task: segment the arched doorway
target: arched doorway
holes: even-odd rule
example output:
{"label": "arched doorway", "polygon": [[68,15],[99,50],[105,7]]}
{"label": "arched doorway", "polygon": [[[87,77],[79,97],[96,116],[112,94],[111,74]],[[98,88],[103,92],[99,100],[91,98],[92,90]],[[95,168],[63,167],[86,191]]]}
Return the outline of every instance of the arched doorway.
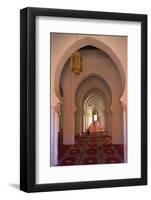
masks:
{"label": "arched doorway", "polygon": [[[85,60],[85,69],[85,73],[82,73],[78,76],[71,72],[69,65],[69,61],[67,61],[61,75],[61,86],[63,89],[64,98],[63,105],[63,125],[64,135],[63,139],[65,144],[74,144],[75,140],[75,134],[78,134],[76,129],[80,129],[78,132],[81,134],[81,125],[80,127],[77,125],[76,118],[80,118],[77,120],[80,121],[81,109],[78,109],[75,104],[75,99],[78,95],[78,101],[80,101],[80,97],[88,90],[88,86],[93,88],[98,87],[101,91],[105,84],[106,87],[103,92],[106,93],[110,93],[110,96],[112,96],[112,102],[109,109],[107,110],[111,110],[112,114],[111,125],[110,129],[114,143],[118,143],[123,142],[123,137],[121,134],[123,128],[122,121],[122,111],[120,103],[120,98],[123,92],[123,87],[120,75],[115,65],[109,56],[102,51],[98,49],[91,47],[95,54],[90,53],[90,46],[88,51],[86,46],[86,50],[85,48],[80,49],[80,52],[83,56]],[[99,58],[95,60],[95,64],[92,69],[92,60],[94,65],[94,59],[90,60],[89,56],[91,57],[96,56],[103,57],[103,59]],[[86,127],[88,122],[86,116]],[[93,72],[93,71],[97,71],[97,75]],[[78,94],[81,89],[80,95]],[[77,117],[75,117],[75,112],[76,114]],[[84,113],[85,115],[88,113]],[[118,118],[118,123],[117,121]]]}
{"label": "arched doorway", "polygon": [[[102,131],[104,126],[104,131],[108,132],[109,136],[110,135],[112,134],[111,119],[111,109],[110,109],[112,101],[112,96],[110,88],[102,78],[95,74],[92,74],[84,79],[79,86],[75,94],[75,102],[77,113],[81,113],[80,123],[79,121],[79,117],[77,114],[75,119],[76,125],[76,133],[80,134],[81,128],[83,131],[83,133],[85,133],[93,121],[93,117],[92,112],[95,110],[99,111],[98,112],[98,122],[102,124]],[[80,128],[78,130],[78,127],[82,127]],[[86,86],[90,85],[89,86],[89,87]]]}

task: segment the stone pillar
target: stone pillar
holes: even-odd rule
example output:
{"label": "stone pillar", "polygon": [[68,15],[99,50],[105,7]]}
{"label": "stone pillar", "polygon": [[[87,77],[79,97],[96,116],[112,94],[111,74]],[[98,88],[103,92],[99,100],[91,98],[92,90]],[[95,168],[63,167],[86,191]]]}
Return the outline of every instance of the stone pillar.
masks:
{"label": "stone pillar", "polygon": [[85,115],[85,130],[87,130],[87,115]]}
{"label": "stone pillar", "polygon": [[50,118],[51,120],[50,125],[51,123],[50,139],[50,165],[52,166],[56,166],[58,163],[58,138],[59,124],[59,120],[57,110],[57,106],[51,106],[51,118]]}
{"label": "stone pillar", "polygon": [[80,137],[82,135],[83,131],[83,113],[81,113],[80,116]]}
{"label": "stone pillar", "polygon": [[82,117],[83,123],[83,132],[85,132],[85,116],[84,112]]}
{"label": "stone pillar", "polygon": [[101,124],[101,114],[99,113],[98,115],[98,119],[97,119]]}
{"label": "stone pillar", "polygon": [[75,118],[74,113],[71,112],[67,113],[64,112],[63,121],[63,144],[69,144],[71,145],[75,143]]}
{"label": "stone pillar", "polygon": [[90,124],[92,119],[90,113],[87,117],[88,120],[87,127],[88,128]]}
{"label": "stone pillar", "polygon": [[77,110],[75,113],[75,136],[79,135],[79,128],[78,130],[79,122],[79,115]]}
{"label": "stone pillar", "polygon": [[89,129],[88,128],[88,114],[85,114],[86,121],[86,125],[85,130]]}
{"label": "stone pillar", "polygon": [[82,130],[82,126],[81,128],[82,124],[82,113],[81,115],[80,111],[76,111],[75,114],[75,131],[76,135],[81,135]]}
{"label": "stone pillar", "polygon": [[123,107],[123,128],[124,142],[124,162],[127,162],[127,110],[125,105],[123,104],[122,103]]}
{"label": "stone pillar", "polygon": [[123,133],[123,116],[122,109],[119,107],[112,111],[112,143],[115,144],[123,144],[124,140]]}
{"label": "stone pillar", "polygon": [[112,135],[112,128],[111,125],[112,127],[111,122],[111,118],[112,114],[109,110],[108,115],[108,129],[109,135]]}
{"label": "stone pillar", "polygon": [[104,114],[105,120],[105,130],[107,130],[110,136],[111,135],[112,135],[111,120],[111,113],[108,111],[107,110]]}
{"label": "stone pillar", "polygon": [[86,114],[84,112],[84,133],[86,130]]}
{"label": "stone pillar", "polygon": [[78,120],[79,124],[78,122],[78,132],[81,137],[83,130],[82,129],[83,125],[82,127],[82,120],[83,122],[82,118],[83,114],[82,113],[78,113],[79,122]]}

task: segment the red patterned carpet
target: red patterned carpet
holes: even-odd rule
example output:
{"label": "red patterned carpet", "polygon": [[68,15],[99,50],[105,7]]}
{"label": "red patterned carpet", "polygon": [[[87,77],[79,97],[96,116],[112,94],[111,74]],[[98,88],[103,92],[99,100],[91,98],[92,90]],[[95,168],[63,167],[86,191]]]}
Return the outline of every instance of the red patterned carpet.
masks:
{"label": "red patterned carpet", "polygon": [[99,133],[95,134],[91,134],[88,136],[82,136],[77,139],[75,145],[63,145],[59,147],[59,161],[58,165],[60,166],[69,165],[79,165],[98,164],[117,163],[123,163],[123,145],[115,145],[111,144],[111,138],[110,136],[106,136]]}

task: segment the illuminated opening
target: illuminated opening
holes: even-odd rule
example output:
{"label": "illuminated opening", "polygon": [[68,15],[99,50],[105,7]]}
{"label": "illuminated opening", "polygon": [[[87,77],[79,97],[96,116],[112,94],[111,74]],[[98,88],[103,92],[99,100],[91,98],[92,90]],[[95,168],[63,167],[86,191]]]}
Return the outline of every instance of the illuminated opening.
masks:
{"label": "illuminated opening", "polygon": [[97,114],[95,114],[94,117],[94,121],[97,121]]}

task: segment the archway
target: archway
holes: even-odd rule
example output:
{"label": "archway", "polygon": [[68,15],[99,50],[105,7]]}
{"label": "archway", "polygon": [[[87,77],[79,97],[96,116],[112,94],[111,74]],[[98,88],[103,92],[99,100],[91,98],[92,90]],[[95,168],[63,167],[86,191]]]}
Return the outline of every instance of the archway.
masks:
{"label": "archway", "polygon": [[61,98],[59,86],[58,80],[60,80],[62,71],[63,71],[64,66],[67,61],[72,54],[79,49],[89,45],[97,48],[104,51],[113,61],[114,62],[117,69],[119,71],[122,84],[123,95],[125,92],[125,75],[121,62],[118,57],[113,50],[113,49],[103,42],[97,39],[93,36],[87,36],[89,37],[84,37],[80,39],[77,42],[77,40],[70,44],[70,46],[66,49],[64,53],[61,57],[57,64],[56,70],[55,73],[54,86],[56,94],[59,99]]}
{"label": "archway", "polygon": [[[79,90],[79,86],[83,84],[87,78],[88,81],[84,88],[90,87],[98,87],[99,84],[101,88],[101,91],[104,87],[104,92],[109,91],[107,95],[112,96],[112,102],[110,107],[106,113],[110,117],[110,110],[114,116],[112,119],[112,124],[109,129],[110,129],[110,134],[112,134],[114,143],[118,143],[122,142],[123,138],[121,135],[122,129],[123,129],[121,112],[122,112],[121,106],[120,99],[123,93],[123,86],[121,80],[120,74],[116,66],[110,57],[100,50],[98,49],[93,50],[98,53],[98,57],[95,61],[95,66],[92,58],[92,62],[88,59],[89,54],[87,54],[85,58],[85,63],[84,67],[85,71],[78,76],[71,72],[69,65],[69,61],[67,61],[63,69],[61,76],[61,85],[63,89],[64,99],[63,107],[64,113],[63,117],[64,131],[64,143],[69,144],[74,144],[75,140],[75,132],[81,133],[81,130],[75,130],[77,129],[75,121],[75,112],[77,116],[81,116],[81,111],[77,110],[75,103],[75,99],[76,91]],[[98,58],[103,54],[103,60]],[[120,122],[120,126],[118,125],[117,118]],[[86,50],[81,49],[81,53]],[[65,124],[68,120],[69,124]],[[85,93],[82,91],[81,95]],[[93,68],[91,67],[93,63]],[[94,73],[94,71],[97,72],[98,73]],[[101,84],[100,82],[101,79]]]}
{"label": "archway", "polygon": [[[110,135],[112,134],[111,121],[111,111],[110,109],[112,101],[112,96],[111,91],[109,87],[106,83],[100,76],[96,75],[92,75],[87,77],[79,84],[79,86],[76,91],[75,96],[76,113],[75,118],[76,134],[80,134],[81,132],[85,133],[87,130],[90,124],[93,122],[92,115],[93,110],[98,110],[98,122],[100,122],[104,128],[104,131],[108,131],[109,136]],[[89,86],[89,87],[86,86],[90,85]]]}
{"label": "archway", "polygon": [[[119,136],[124,126],[118,127],[118,123],[116,119],[120,119],[121,117],[120,124],[122,124],[123,117],[122,114],[122,109],[120,99],[124,91],[125,79],[124,72],[121,70],[123,69],[120,62],[118,58],[112,50],[111,48],[106,45],[102,42],[98,41],[92,37],[86,37],[75,43],[77,44],[75,48],[75,44],[71,45],[69,49],[65,53],[59,61],[58,66],[56,70],[55,81],[55,88],[56,94],[59,98],[61,102],[63,111],[63,120],[62,124],[68,122],[64,130],[65,134],[69,134],[64,137],[64,144],[74,144],[75,140],[75,132],[81,133],[82,131],[81,125],[79,126],[75,125],[78,123],[83,123],[80,119],[83,114],[82,106],[80,105],[80,109],[77,109],[77,106],[75,102],[75,96],[81,96],[81,98],[77,98],[80,103],[81,104],[84,97],[81,93],[85,94],[87,92],[85,89],[85,93],[81,90],[83,92],[76,93],[87,79],[89,79],[87,85],[92,89],[96,88],[100,89],[102,93],[104,92],[106,98],[110,101],[110,105],[105,111],[105,118],[109,119],[104,121],[108,123],[108,127],[109,132],[113,137],[114,144],[120,142],[123,140],[122,136],[119,140]],[[69,70],[66,70],[68,66],[68,59],[70,56],[76,49],[84,47],[86,45],[91,45],[103,50],[109,56],[108,60],[110,61],[110,66],[112,66],[111,75],[114,77],[106,77],[107,72],[104,66],[100,64],[100,69],[97,63],[97,73],[92,72],[92,69],[86,72],[84,76],[77,77],[77,81],[76,81],[75,85],[72,85],[73,75],[71,79],[67,78],[66,80],[65,76],[69,77],[68,74],[70,73]],[[70,86],[72,89],[70,95],[66,93],[68,93]],[[92,79],[93,85],[89,84],[90,79]],[[92,100],[92,106],[94,103],[94,99],[90,99]],[[114,78],[115,80],[114,85],[113,82]],[[79,122],[76,121],[77,117]],[[64,82],[61,85],[60,82]],[[76,130],[78,127],[80,130]],[[74,116],[76,115],[79,117]],[[104,71],[101,70],[104,69]],[[71,85],[68,84],[71,83]]]}

